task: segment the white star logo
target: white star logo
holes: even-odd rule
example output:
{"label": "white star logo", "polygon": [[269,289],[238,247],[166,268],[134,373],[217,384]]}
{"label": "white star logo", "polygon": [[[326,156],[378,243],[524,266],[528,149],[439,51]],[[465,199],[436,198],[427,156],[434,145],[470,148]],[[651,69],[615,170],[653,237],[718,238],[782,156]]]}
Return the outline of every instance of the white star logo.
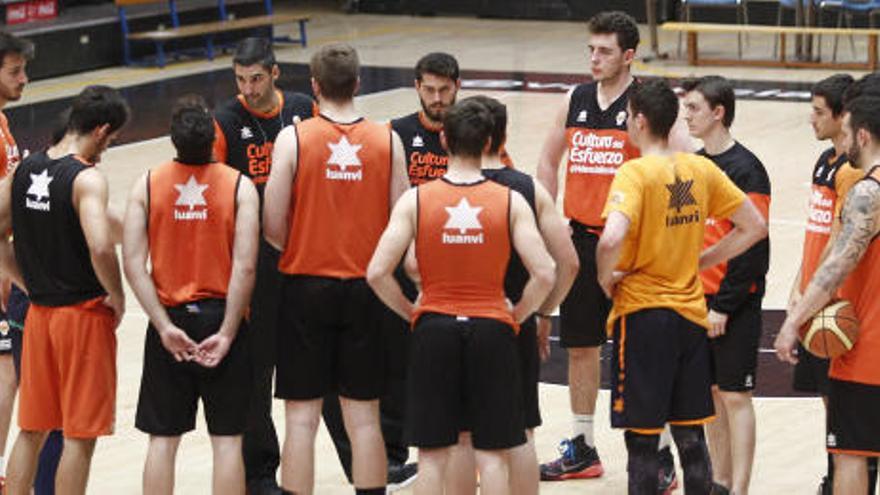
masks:
{"label": "white star logo", "polygon": [[44,170],[42,173],[37,175],[29,173],[32,183],[27,192],[28,195],[36,196],[38,202],[45,198],[49,198],[49,184],[52,182],[53,178],[48,175],[48,170]]}
{"label": "white star logo", "polygon": [[331,150],[332,154],[327,163],[339,166],[342,171],[345,171],[348,166],[360,166],[362,165],[357,155],[358,151],[362,148],[362,145],[353,145],[348,141],[346,136],[342,136],[339,142],[335,144],[331,143],[326,144]]}
{"label": "white star logo", "polygon": [[207,204],[202,193],[209,187],[207,184],[199,184],[193,175],[191,175],[185,184],[175,184],[174,186],[180,194],[174,206],[188,206],[189,210],[193,210],[195,206],[206,206]]}
{"label": "white star logo", "polygon": [[456,207],[445,207],[445,209],[450,216],[443,229],[458,229],[460,234],[464,234],[468,229],[482,230],[482,227],[477,217],[484,207],[472,207],[466,198],[462,198]]}

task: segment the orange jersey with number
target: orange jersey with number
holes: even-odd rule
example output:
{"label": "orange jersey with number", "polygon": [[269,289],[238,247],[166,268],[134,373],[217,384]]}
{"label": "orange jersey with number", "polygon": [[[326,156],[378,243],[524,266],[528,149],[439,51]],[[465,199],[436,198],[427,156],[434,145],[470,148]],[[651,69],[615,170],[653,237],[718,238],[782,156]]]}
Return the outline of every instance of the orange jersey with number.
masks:
{"label": "orange jersey with number", "polygon": [[296,125],[298,145],[298,164],[294,181],[289,216],[290,226],[287,240],[279,262],[279,268],[283,273],[320,276],[345,279],[365,277],[367,266],[380,237],[388,222],[390,209],[391,149],[391,132],[388,126],[362,119],[352,123],[338,123],[320,115]]}
{"label": "orange jersey with number", "polygon": [[839,214],[846,195],[853,184],[864,176],[863,171],[853,168],[844,154],[835,157],[834,148],[830,148],[821,155],[813,171],[811,192],[806,230],[804,240],[800,287],[801,292],[805,291],[820,263],[821,256],[830,238],[833,225]]}
{"label": "orange jersey with number", "polygon": [[222,163],[192,165],[170,162],[151,170],[148,177],[148,236],[153,279],[160,300],[164,306],[174,306],[206,298],[225,298],[231,273],[234,240],[237,193],[241,173]]}
{"label": "orange jersey with number", "polygon": [[511,254],[510,211],[510,189],[487,179],[475,184],[454,184],[442,179],[419,186],[417,193],[418,217],[415,249],[422,283],[422,295],[413,322],[422,314],[430,312],[471,317],[492,318],[503,322],[518,330],[505,296],[504,281]]}
{"label": "orange jersey with number", "polygon": [[[832,378],[871,385],[880,386],[880,320],[880,254],[880,243],[875,236],[858,264],[844,283],[839,292],[842,298],[852,302],[859,322],[859,334],[854,346],[851,350],[837,358],[833,359],[829,373]],[[880,183],[880,167],[874,167],[863,180],[868,180]]]}
{"label": "orange jersey with number", "polygon": [[13,136],[9,130],[8,121],[4,113],[0,111],[0,143],[3,147],[3,151],[0,154],[0,177],[4,177],[9,172],[15,168],[21,160],[20,154],[16,143]]}

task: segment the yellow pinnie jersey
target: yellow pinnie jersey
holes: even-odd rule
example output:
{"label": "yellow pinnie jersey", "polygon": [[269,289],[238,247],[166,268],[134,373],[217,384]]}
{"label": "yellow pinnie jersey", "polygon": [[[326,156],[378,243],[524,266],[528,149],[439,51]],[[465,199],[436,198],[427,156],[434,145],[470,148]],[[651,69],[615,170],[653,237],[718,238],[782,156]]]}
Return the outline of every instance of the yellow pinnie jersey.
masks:
{"label": "yellow pinnie jersey", "polygon": [[618,171],[613,181],[603,213],[603,220],[613,211],[621,212],[631,221],[617,269],[628,273],[617,286],[613,298],[613,306],[608,322],[609,331],[618,317],[646,308],[670,308],[691,321],[708,328],[706,303],[698,271],[699,257],[703,246],[704,228],[707,217],[726,218],[738,209],[745,199],[744,193],[710,160],[693,154],[677,153],[671,156],[646,156],[626,162]]}

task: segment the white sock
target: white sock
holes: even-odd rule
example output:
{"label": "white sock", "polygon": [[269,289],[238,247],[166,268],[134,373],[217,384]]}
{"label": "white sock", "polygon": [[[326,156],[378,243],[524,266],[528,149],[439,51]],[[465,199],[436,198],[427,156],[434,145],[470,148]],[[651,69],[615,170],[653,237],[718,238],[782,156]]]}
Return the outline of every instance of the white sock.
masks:
{"label": "white sock", "polygon": [[574,414],[572,417],[572,437],[575,438],[580,435],[583,435],[587,446],[594,446],[594,430],[593,426],[594,420],[594,415],[584,415]]}
{"label": "white sock", "polygon": [[662,450],[665,448],[669,448],[671,444],[672,440],[669,425],[667,424],[660,435],[659,446],[658,450]]}

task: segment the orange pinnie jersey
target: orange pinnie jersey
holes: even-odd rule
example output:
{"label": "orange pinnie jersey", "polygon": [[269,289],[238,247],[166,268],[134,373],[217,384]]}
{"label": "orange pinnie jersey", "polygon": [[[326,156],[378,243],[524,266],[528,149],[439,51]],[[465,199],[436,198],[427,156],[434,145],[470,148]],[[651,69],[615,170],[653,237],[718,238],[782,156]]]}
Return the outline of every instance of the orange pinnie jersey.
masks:
{"label": "orange pinnie jersey", "polygon": [[505,297],[504,280],[511,254],[510,209],[510,189],[488,180],[473,184],[456,184],[440,179],[419,186],[417,193],[418,215],[415,247],[422,283],[422,295],[413,322],[422,314],[429,312],[471,317],[491,318],[504,322],[519,331]]}
{"label": "orange pinnie jersey", "polygon": [[166,306],[174,306],[206,298],[225,298],[231,274],[238,186],[242,174],[221,162],[202,165],[185,165],[173,161],[151,170],[148,177],[149,244],[153,278],[160,301]]}
{"label": "orange pinnie jersey", "polygon": [[[833,359],[829,373],[832,378],[877,386],[880,386],[880,361],[877,357],[880,352],[880,301],[878,295],[880,288],[880,242],[875,236],[860,261],[846,280],[840,290],[839,295],[853,304],[858,319],[860,331],[854,347],[848,352],[837,358]],[[880,183],[880,167],[874,167],[863,180],[870,180]]]}
{"label": "orange pinnie jersey", "polygon": [[282,273],[319,276],[345,279],[365,277],[367,266],[380,237],[388,222],[390,209],[391,147],[391,132],[390,127],[364,119],[344,124],[334,122],[322,115],[296,125],[299,154],[291,201],[289,234],[278,265]]}
{"label": "orange pinnie jersey", "polygon": [[741,206],[746,197],[717,166],[706,158],[684,153],[677,153],[670,157],[652,155],[629,161],[618,171],[610,191],[603,218],[616,211],[625,215],[631,221],[616,269],[627,273],[616,287],[608,323],[609,330],[618,317],[646,308],[667,308],[708,329],[707,312],[703,289],[697,273],[703,242],[705,221],[709,217],[726,218]]}
{"label": "orange pinnie jersey", "polygon": [[626,130],[627,104],[631,86],[607,108],[602,110],[597,103],[597,83],[578,85],[571,94],[566,125],[567,152],[565,177],[564,210],[565,216],[589,227],[600,228],[605,223],[601,215],[614,175],[623,163],[640,155],[638,148],[631,143]]}
{"label": "orange pinnie jersey", "polygon": [[830,148],[821,155],[813,172],[811,194],[809,202],[809,212],[805,234],[799,291],[804,292],[819,265],[821,256],[830,238],[834,221],[838,216],[846,195],[853,184],[863,177],[863,171],[852,167],[843,153],[835,157],[834,148]]}
{"label": "orange pinnie jersey", "polygon": [[4,177],[9,172],[15,168],[21,159],[17,145],[9,129],[8,121],[4,113],[0,111],[0,143],[4,147],[0,154],[0,177]]}

